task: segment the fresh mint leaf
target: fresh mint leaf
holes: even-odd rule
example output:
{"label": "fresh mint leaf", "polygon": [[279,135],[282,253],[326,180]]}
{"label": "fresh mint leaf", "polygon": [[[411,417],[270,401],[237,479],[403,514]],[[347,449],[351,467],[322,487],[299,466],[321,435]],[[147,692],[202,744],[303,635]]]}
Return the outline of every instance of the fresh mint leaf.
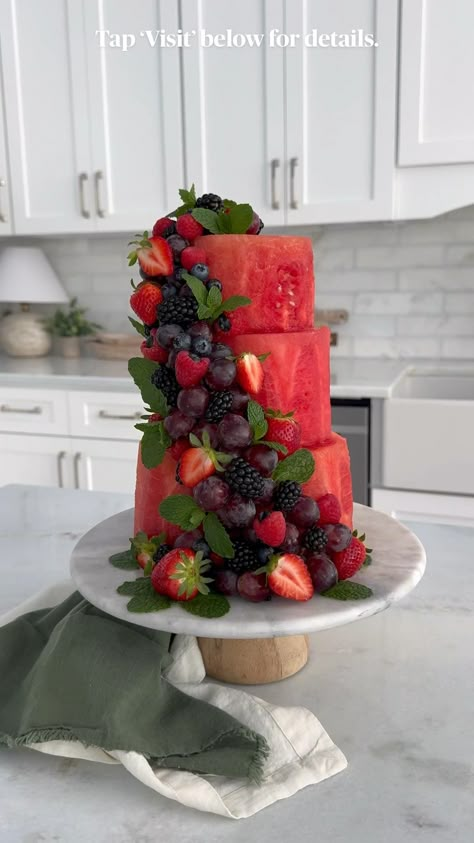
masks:
{"label": "fresh mint leaf", "polygon": [[228,613],[230,606],[229,602],[225,596],[217,594],[213,594],[203,595],[199,594],[191,600],[180,602],[181,608],[191,614],[207,618],[216,618],[221,617]]}
{"label": "fresh mint leaf", "polygon": [[194,208],[191,213],[194,218],[207,230],[213,234],[217,234],[221,233],[218,217],[219,215],[215,212],[209,209],[201,208]]}
{"label": "fresh mint leaf", "polygon": [[347,601],[348,600],[359,600],[366,599],[373,596],[373,590],[362,584],[346,580],[342,580],[323,593],[322,596],[339,600]]}
{"label": "fresh mint leaf", "polygon": [[178,526],[185,531],[189,531],[194,529],[201,523],[205,516],[204,512],[195,502],[192,497],[185,495],[171,495],[164,499],[159,506],[160,515],[169,522]]}
{"label": "fresh mint leaf", "polygon": [[193,182],[190,190],[182,189],[179,190],[179,195],[183,203],[190,205],[194,207],[196,200],[196,195],[195,186]]}
{"label": "fresh mint leaf", "polygon": [[159,611],[169,608],[171,605],[171,600],[164,595],[159,594],[153,590],[153,593],[145,595],[139,595],[131,598],[131,599],[127,604],[127,611],[134,613],[147,613]]}
{"label": "fresh mint leaf", "polygon": [[164,418],[168,413],[168,407],[164,393],[152,384],[151,379],[159,364],[142,357],[137,357],[129,359],[128,366],[128,370],[134,381],[141,393],[144,404],[150,407],[151,411],[159,414]]}
{"label": "fresh mint leaf", "polygon": [[237,204],[235,201],[227,199],[224,199],[223,202],[224,208],[232,208],[236,206]]}
{"label": "fresh mint leaf", "polygon": [[268,447],[284,455],[288,455],[288,450],[286,446],[280,443],[272,441],[265,440],[261,439],[258,443]]}
{"label": "fresh mint leaf", "polygon": [[148,423],[145,428],[141,442],[141,456],[142,462],[145,468],[151,469],[161,464],[163,460],[167,447],[171,444],[171,439],[165,430],[162,421],[155,423]]}
{"label": "fresh mint leaf", "polygon": [[183,277],[186,282],[187,286],[191,289],[195,298],[199,304],[206,305],[208,297],[208,291],[203,282],[188,273],[183,273]]}
{"label": "fresh mint leaf", "polygon": [[210,512],[206,515],[203,523],[205,539],[213,552],[225,558],[234,558],[234,548],[226,528],[222,524],[215,513]]}
{"label": "fresh mint leaf", "polygon": [[151,585],[151,581],[149,577],[139,577],[138,579],[130,581],[126,581],[116,588],[117,593],[123,596],[129,596],[148,595],[155,590]]}
{"label": "fresh mint leaf", "polygon": [[130,322],[135,329],[141,336],[145,336],[145,327],[144,325],[133,318],[129,316],[128,318]]}
{"label": "fresh mint leaf", "polygon": [[275,482],[281,482],[289,480],[303,484],[310,479],[315,469],[315,464],[314,459],[310,451],[306,449],[300,449],[295,452],[280,462],[273,473],[272,477]]}
{"label": "fresh mint leaf", "polygon": [[217,287],[211,287],[207,294],[207,306],[213,310],[221,305],[222,301],[222,295],[220,291]]}
{"label": "fresh mint leaf", "polygon": [[166,215],[168,217],[174,217],[178,218],[183,215],[187,213],[191,210],[191,206],[186,203],[185,203]]}
{"label": "fresh mint leaf", "polygon": [[139,566],[136,560],[132,549],[124,551],[114,554],[109,557],[109,562],[115,567],[122,570],[134,570],[140,567]]}
{"label": "fresh mint leaf", "polygon": [[231,232],[235,234],[244,234],[251,225],[253,217],[253,208],[248,204],[239,204],[232,207],[227,215],[230,221]]}
{"label": "fresh mint leaf", "polygon": [[215,318],[225,312],[226,313],[231,312],[241,307],[247,306],[251,304],[251,299],[244,296],[234,295],[223,301],[221,305],[217,311],[214,318]]}
{"label": "fresh mint leaf", "polygon": [[204,320],[210,318],[212,314],[212,312],[208,306],[202,304],[198,306],[197,316],[199,320]]}
{"label": "fresh mint leaf", "polygon": [[264,410],[259,403],[253,400],[250,400],[247,405],[247,418],[251,428],[254,442],[261,440],[268,430],[268,424],[265,418]]}

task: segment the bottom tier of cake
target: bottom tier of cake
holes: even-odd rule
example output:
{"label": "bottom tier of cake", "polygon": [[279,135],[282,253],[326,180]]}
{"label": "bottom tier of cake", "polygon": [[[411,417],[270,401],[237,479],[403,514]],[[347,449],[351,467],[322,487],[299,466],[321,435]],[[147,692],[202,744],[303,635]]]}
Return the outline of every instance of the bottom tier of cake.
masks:
{"label": "bottom tier of cake", "polygon": [[[158,510],[160,502],[169,495],[190,493],[175,481],[176,463],[168,452],[161,465],[154,469],[149,470],[143,466],[140,455],[138,457],[135,502],[135,533],[142,530],[150,536],[166,531],[168,542],[173,541],[181,531],[162,519]],[[303,488],[304,493],[316,499],[328,492],[335,494],[341,502],[343,523],[352,526],[352,491],[349,454],[345,439],[334,432],[326,443],[310,449],[315,459],[316,470],[312,478]]]}

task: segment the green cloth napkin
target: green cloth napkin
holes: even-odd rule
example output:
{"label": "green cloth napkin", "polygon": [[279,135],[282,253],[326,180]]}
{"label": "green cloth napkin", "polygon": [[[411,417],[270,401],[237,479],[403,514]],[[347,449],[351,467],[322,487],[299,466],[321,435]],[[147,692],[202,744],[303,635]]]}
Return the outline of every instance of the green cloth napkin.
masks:
{"label": "green cloth napkin", "polygon": [[9,747],[55,740],[70,740],[108,750],[134,751],[143,755],[155,766],[186,770],[197,773],[249,778],[253,782],[259,782],[268,747],[264,738],[246,728],[231,716],[215,707],[186,695],[163,678],[162,671],[172,661],[169,654],[170,634],[151,630],[108,616],[90,604],[77,591],[58,606],[23,615],[0,629],[0,743]]}

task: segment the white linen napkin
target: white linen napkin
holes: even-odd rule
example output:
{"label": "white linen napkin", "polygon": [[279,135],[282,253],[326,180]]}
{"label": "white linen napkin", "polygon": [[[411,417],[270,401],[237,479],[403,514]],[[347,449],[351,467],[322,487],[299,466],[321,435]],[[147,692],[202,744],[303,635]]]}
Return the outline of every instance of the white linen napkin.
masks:
{"label": "white linen napkin", "polygon": [[[107,752],[99,748],[87,747],[78,742],[52,741],[31,745],[31,749],[49,754],[111,764],[121,763],[132,775],[157,792],[184,805],[234,819],[246,818],[277,801],[288,797],[310,784],[315,784],[345,769],[347,762],[341,751],[337,748],[315,716],[305,708],[276,706],[248,693],[223,684],[205,682],[205,670],[196,638],[188,635],[177,635],[171,649],[174,661],[164,674],[168,680],[187,694],[205,701],[224,710],[242,723],[265,737],[271,751],[265,762],[263,780],[260,785],[249,783],[247,779],[200,775],[184,771],[160,768],[155,770],[140,753],[119,751]],[[56,605],[76,590],[69,578],[41,592],[0,617],[1,626],[28,612]]]}

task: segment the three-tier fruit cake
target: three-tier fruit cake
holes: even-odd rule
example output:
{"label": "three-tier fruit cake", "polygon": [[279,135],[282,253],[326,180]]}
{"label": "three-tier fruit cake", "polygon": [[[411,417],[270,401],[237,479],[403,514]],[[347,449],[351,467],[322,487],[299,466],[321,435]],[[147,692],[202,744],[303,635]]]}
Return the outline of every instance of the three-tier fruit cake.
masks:
{"label": "three-tier fruit cake", "polygon": [[193,188],[180,191],[182,205],[132,242],[129,265],[138,264],[140,277],[129,300],[136,317],[130,320],[143,337],[142,357],[130,360],[129,370],[141,392],[146,410],[137,427],[143,434],[138,456],[135,503],[135,533],[130,550],[110,558],[119,568],[143,568],[144,577],[119,588],[120,593],[131,597],[130,611],[158,611],[178,600],[188,611],[209,616],[224,614],[229,608],[227,597],[237,596],[253,602],[277,598],[308,601],[315,594],[349,600],[369,596],[370,589],[347,580],[370,559],[363,537],[352,531],[352,490],[347,442],[331,430],[329,355],[329,329],[313,327],[315,298],[312,241],[304,237],[260,235],[264,224],[252,207],[208,194],[197,197]]}

